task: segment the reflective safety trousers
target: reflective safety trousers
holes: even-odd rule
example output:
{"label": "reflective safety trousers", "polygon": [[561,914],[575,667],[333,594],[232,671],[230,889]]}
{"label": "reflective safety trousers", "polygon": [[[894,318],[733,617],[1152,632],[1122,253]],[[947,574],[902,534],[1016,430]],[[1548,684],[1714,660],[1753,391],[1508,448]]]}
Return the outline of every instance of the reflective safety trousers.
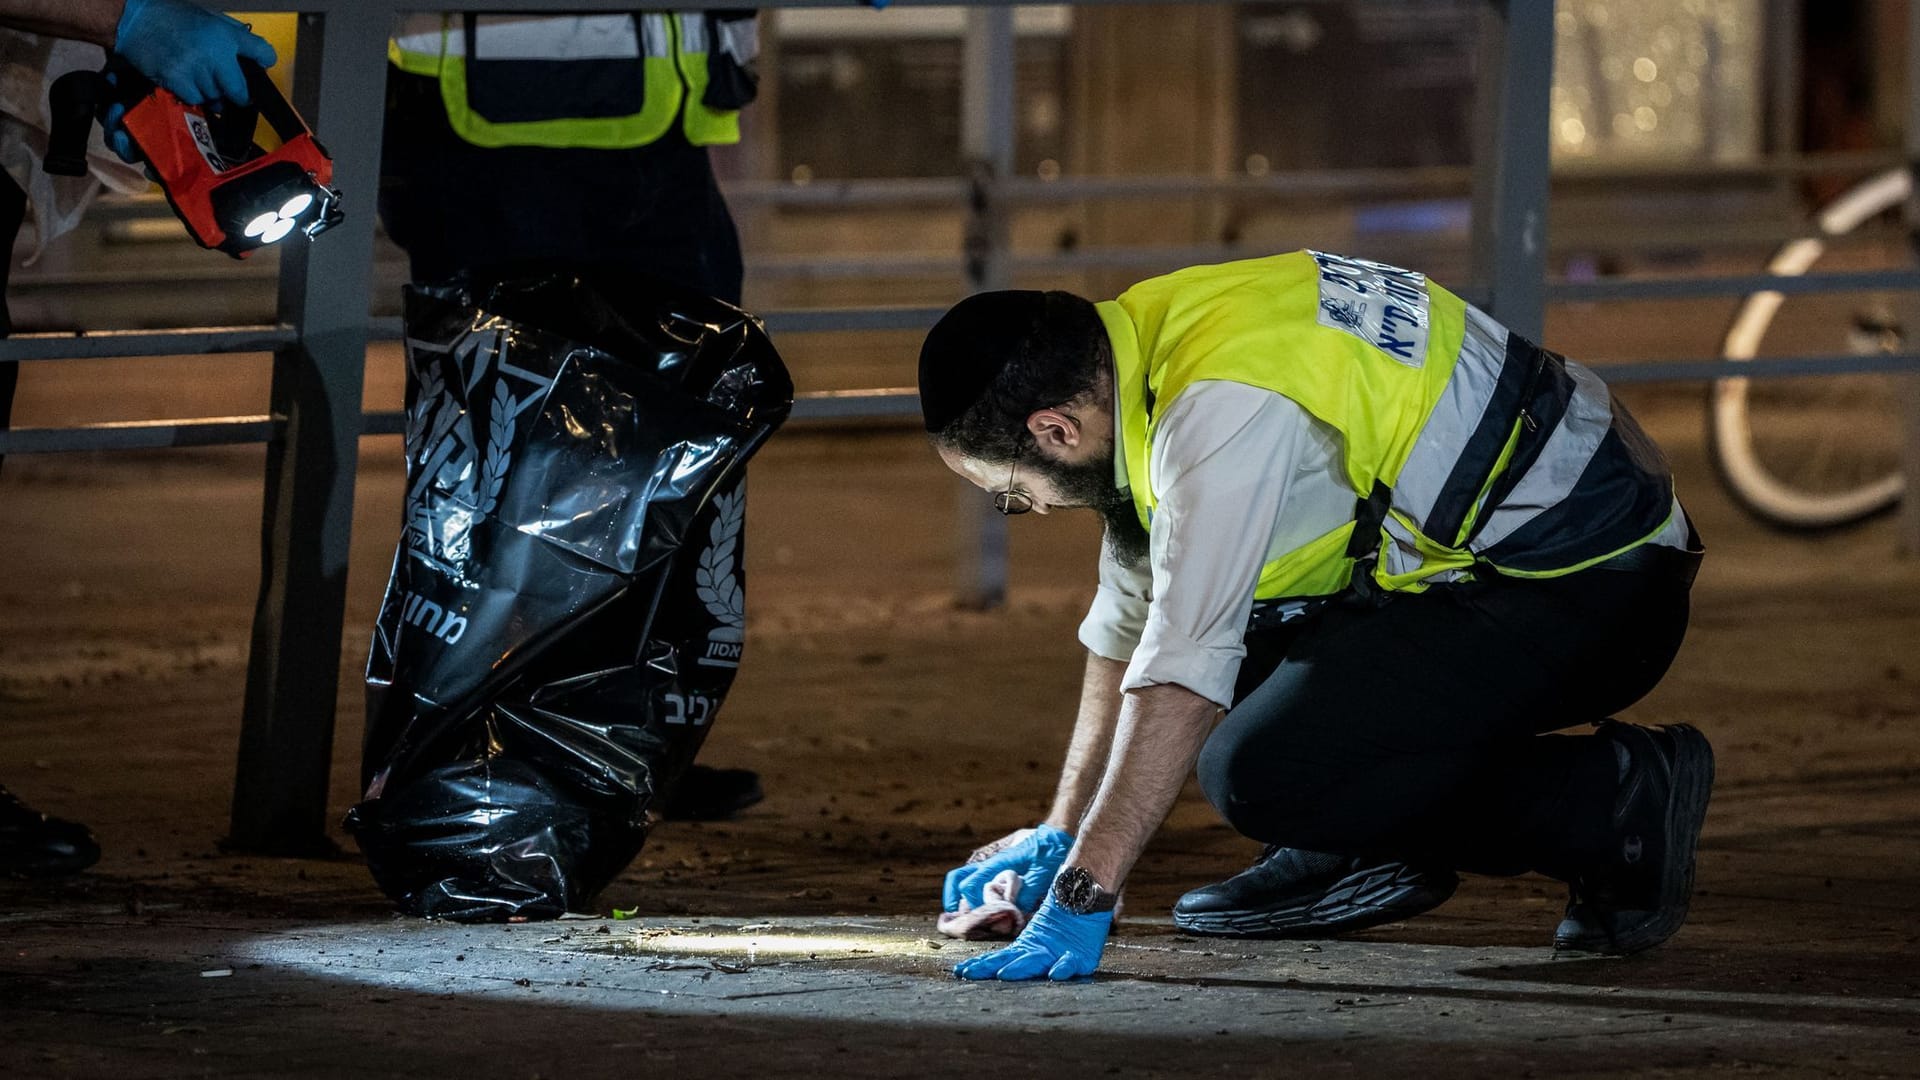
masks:
{"label": "reflective safety trousers", "polygon": [[1593,373],[1520,337],[1420,274],[1364,260],[1306,251],[1187,270],[1146,281],[1098,307],[1112,345],[1128,481],[1141,522],[1149,528],[1156,503],[1149,466],[1159,410],[1195,381],[1227,379],[1284,394],[1340,435],[1345,479],[1356,495],[1354,520],[1264,563],[1255,593],[1257,601],[1309,600],[1346,592],[1422,591],[1433,584],[1488,576],[1555,577],[1581,570],[1653,539],[1667,526],[1676,504],[1665,458]]}
{"label": "reflective safety trousers", "polygon": [[666,136],[678,119],[689,142],[701,146],[733,143],[739,140],[738,110],[753,100],[757,88],[752,63],[758,52],[757,25],[752,11],[737,10],[720,13],[701,12],[549,16],[514,14],[417,14],[403,17],[389,45],[389,60],[404,72],[437,78],[451,127],[466,141],[483,147],[532,146],[630,150]]}

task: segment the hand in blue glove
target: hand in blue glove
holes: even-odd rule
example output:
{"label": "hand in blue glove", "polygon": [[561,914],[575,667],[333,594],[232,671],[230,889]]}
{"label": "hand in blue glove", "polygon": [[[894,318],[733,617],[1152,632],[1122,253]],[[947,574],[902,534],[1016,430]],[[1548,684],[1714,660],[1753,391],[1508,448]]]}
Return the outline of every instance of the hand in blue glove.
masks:
{"label": "hand in blue glove", "polygon": [[132,67],[191,106],[223,101],[244,107],[250,103],[246,80],[237,60],[247,57],[266,69],[278,62],[274,47],[229,16],[209,11],[187,0],[126,0],[112,50]]}
{"label": "hand in blue glove", "polygon": [[973,980],[999,979],[1006,981],[1030,980],[1045,977],[1059,982],[1092,974],[1098,967],[1113,920],[1112,911],[1081,915],[1062,909],[1050,895],[1012,945],[962,961],[953,970],[957,977]]}
{"label": "hand in blue glove", "polygon": [[127,109],[125,103],[115,102],[107,107],[101,121],[103,136],[106,146],[126,164],[139,164],[142,158],[130,135],[122,125]]}
{"label": "hand in blue glove", "polygon": [[948,912],[957,912],[963,899],[972,907],[982,906],[984,888],[1001,872],[1010,869],[1021,875],[1022,884],[1016,903],[1023,912],[1030,914],[1038,908],[1074,844],[1073,836],[1063,831],[1044,824],[1034,827],[1029,835],[983,860],[966,864],[946,874],[943,891],[943,909]]}

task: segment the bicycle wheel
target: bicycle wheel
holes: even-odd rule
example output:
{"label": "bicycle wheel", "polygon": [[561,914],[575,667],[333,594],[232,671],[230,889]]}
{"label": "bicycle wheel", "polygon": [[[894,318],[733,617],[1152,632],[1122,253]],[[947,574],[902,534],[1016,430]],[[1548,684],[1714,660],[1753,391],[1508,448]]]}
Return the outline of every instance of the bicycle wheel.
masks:
{"label": "bicycle wheel", "polygon": [[[1906,486],[1900,470],[1901,396],[1895,376],[1863,374],[1763,380],[1724,378],[1711,385],[1709,401],[1709,448],[1728,489],[1745,509],[1771,525],[1794,530],[1832,529],[1860,522],[1896,507]],[[1818,294],[1791,297],[1767,290],[1746,296],[1723,341],[1722,357],[1741,362],[1765,354],[1834,355],[1903,352],[1905,338],[1892,293]],[[1911,262],[1906,238],[1893,229],[1868,237],[1856,230],[1906,201],[1913,182],[1905,169],[1895,169],[1868,179],[1833,201],[1816,219],[1818,234],[1783,244],[1767,265],[1773,275],[1798,276],[1817,266],[1824,271],[1905,267]]]}

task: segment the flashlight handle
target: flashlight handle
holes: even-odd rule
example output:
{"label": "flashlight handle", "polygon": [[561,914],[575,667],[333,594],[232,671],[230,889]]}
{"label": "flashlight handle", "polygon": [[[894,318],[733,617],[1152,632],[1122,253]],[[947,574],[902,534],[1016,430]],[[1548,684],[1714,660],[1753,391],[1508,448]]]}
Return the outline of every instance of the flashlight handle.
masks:
{"label": "flashlight handle", "polygon": [[93,71],[71,71],[55,80],[49,90],[49,118],[48,147],[43,162],[43,170],[49,174],[76,177],[88,175],[87,149],[96,110],[100,107],[106,88],[101,74]]}
{"label": "flashlight handle", "polygon": [[299,136],[311,133],[307,125],[282,94],[263,68],[252,60],[241,58],[239,62],[246,79],[253,107],[284,141],[289,141]]}

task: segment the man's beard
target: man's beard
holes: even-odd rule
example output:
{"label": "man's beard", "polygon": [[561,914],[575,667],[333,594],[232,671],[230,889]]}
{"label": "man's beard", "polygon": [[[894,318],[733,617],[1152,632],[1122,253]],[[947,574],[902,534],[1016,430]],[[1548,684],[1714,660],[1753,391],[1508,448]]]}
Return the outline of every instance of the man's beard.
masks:
{"label": "man's beard", "polygon": [[1105,526],[1105,542],[1116,562],[1125,567],[1136,568],[1144,564],[1150,553],[1150,533],[1141,523],[1129,488],[1115,488],[1112,453],[1082,464],[1042,463],[1036,470],[1048,479],[1067,505],[1088,507],[1099,514]]}

